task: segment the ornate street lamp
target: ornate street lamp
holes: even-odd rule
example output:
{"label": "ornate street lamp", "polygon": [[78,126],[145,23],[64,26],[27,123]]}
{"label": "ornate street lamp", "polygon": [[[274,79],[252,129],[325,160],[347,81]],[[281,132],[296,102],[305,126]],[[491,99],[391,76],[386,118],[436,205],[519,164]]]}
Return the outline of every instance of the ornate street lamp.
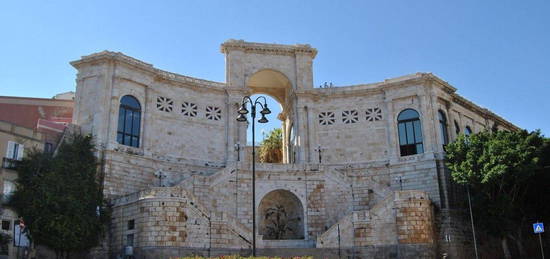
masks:
{"label": "ornate street lamp", "polygon": [[[247,104],[250,104],[250,112],[251,117],[252,121],[252,223],[252,244],[253,250],[252,252],[253,256],[256,256],[256,221],[255,198],[255,126],[256,108],[258,104],[262,109],[260,112],[261,118],[257,121],[260,123],[267,123],[268,121],[265,115],[270,114],[271,112],[268,107],[266,102],[266,98],[262,96],[257,97],[254,101],[248,96],[244,96],[242,102],[241,106],[238,111],[237,121],[242,122],[246,122],[247,120],[246,114],[250,113],[249,112],[247,109]],[[263,99],[263,104],[258,100]]]}

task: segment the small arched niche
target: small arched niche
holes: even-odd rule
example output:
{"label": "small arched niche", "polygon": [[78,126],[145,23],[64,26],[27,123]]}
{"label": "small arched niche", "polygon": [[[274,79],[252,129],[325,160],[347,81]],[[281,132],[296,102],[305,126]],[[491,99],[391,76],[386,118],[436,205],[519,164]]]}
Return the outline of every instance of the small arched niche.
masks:
{"label": "small arched niche", "polygon": [[304,239],[304,213],[302,204],[298,197],[291,192],[286,190],[277,190],[267,193],[259,204],[258,210],[258,214],[260,218],[259,223],[259,234],[262,235],[264,240],[279,240]]}

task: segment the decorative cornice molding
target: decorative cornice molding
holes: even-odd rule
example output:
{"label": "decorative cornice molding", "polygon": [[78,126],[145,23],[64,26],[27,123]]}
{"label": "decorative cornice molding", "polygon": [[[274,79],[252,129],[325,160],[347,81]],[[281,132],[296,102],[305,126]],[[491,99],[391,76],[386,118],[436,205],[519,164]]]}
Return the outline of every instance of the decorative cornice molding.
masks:
{"label": "decorative cornice molding", "polygon": [[209,87],[216,89],[224,88],[226,84],[224,83],[206,80],[182,75],[175,73],[169,72],[156,68],[151,64],[139,60],[126,55],[120,52],[104,51],[100,52],[85,56],[82,56],[80,60],[70,62],[71,65],[77,69],[81,67],[82,65],[105,60],[106,61],[114,61],[119,62],[144,70],[153,74],[156,79],[160,79],[177,82],[194,86]]}
{"label": "decorative cornice molding", "polygon": [[455,93],[451,94],[453,102],[454,102],[468,109],[478,112],[482,117],[486,119],[490,119],[496,122],[501,125],[505,126],[511,129],[512,130],[520,130],[520,128],[494,113],[487,109],[479,106],[470,101],[463,97]]}
{"label": "decorative cornice molding", "polygon": [[313,49],[309,44],[297,44],[293,45],[273,44],[260,43],[250,42],[246,42],[243,40],[237,40],[231,39],[221,44],[221,52],[226,54],[232,50],[240,50],[246,52],[260,53],[264,54],[287,55],[295,55],[302,54],[311,56],[311,58],[315,58],[317,51],[314,47]]}

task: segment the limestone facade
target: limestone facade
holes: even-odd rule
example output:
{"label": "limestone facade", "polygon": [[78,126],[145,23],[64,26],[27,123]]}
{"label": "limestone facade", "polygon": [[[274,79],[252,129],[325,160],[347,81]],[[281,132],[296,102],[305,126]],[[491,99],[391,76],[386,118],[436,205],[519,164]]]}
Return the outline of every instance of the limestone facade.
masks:
{"label": "limestone facade", "polygon": [[[135,257],[179,255],[194,253],[248,253],[252,234],[251,148],[245,146],[247,124],[234,120],[244,95],[267,94],[278,100],[283,109],[276,117],[283,122],[283,164],[256,164],[257,246],[266,253],[292,254],[307,253],[323,258],[346,254],[387,257],[405,255],[430,258],[444,252],[467,256],[458,252],[467,242],[449,221],[454,212],[454,201],[461,198],[460,189],[452,185],[443,164],[445,138],[451,140],[468,127],[473,132],[492,129],[515,130],[515,126],[489,111],[474,104],[457,94],[454,87],[430,73],[417,73],[370,84],[314,89],[312,66],[317,50],[307,45],[276,45],[230,40],[220,45],[226,59],[226,83],[215,82],[167,72],[120,53],[106,51],[89,55],[71,63],[78,70],[73,122],[95,137],[104,177],[104,192],[113,202],[113,219],[105,248],[112,257],[131,250]],[[282,240],[264,239],[266,208],[277,204],[291,208],[293,234]],[[402,155],[398,117],[407,108],[416,111],[419,116],[416,136],[422,147],[414,154]],[[140,140],[138,145],[121,144],[121,112],[125,96],[132,96],[139,104],[138,113],[134,113],[132,135]],[[441,128],[439,112],[445,115],[446,137]]]}

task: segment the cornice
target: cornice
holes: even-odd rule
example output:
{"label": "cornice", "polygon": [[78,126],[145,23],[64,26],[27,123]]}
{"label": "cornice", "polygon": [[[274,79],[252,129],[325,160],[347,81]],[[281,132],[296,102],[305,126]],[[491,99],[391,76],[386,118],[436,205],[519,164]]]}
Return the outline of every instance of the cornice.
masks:
{"label": "cornice", "polygon": [[477,112],[482,115],[485,119],[490,119],[513,130],[520,130],[520,128],[508,121],[496,114],[492,112],[486,108],[481,107],[477,105],[463,97],[455,93],[453,93],[452,95],[451,93],[452,101],[466,108]]}
{"label": "cornice", "polygon": [[220,51],[226,54],[232,50],[240,50],[245,52],[249,52],[265,54],[286,55],[292,55],[302,54],[311,56],[311,58],[315,58],[317,51],[314,47],[313,49],[309,44],[297,44],[293,45],[273,44],[260,43],[250,42],[246,42],[243,40],[236,40],[232,39],[225,42],[221,45]]}
{"label": "cornice", "polygon": [[316,88],[309,90],[301,92],[297,92],[297,95],[302,96],[329,97],[343,97],[363,95],[370,94],[380,94],[387,90],[391,88],[421,84],[426,81],[426,77],[423,77],[424,73],[417,73],[396,78],[387,79],[382,82],[367,84],[347,86],[336,87],[330,88]]}
{"label": "cornice", "polygon": [[452,94],[456,92],[457,90],[456,88],[452,86],[447,82],[436,76],[431,73],[419,73],[423,79],[429,82],[435,82],[438,87],[442,88],[443,91],[449,94]]}
{"label": "cornice", "polygon": [[72,66],[78,69],[85,64],[102,61],[113,61],[122,63],[152,73],[156,80],[165,80],[196,86],[212,88],[218,90],[225,87],[225,83],[217,82],[186,76],[166,71],[156,68],[151,64],[139,60],[126,55],[120,52],[102,51],[103,52],[94,53],[90,55],[83,56],[78,60],[70,62]]}

